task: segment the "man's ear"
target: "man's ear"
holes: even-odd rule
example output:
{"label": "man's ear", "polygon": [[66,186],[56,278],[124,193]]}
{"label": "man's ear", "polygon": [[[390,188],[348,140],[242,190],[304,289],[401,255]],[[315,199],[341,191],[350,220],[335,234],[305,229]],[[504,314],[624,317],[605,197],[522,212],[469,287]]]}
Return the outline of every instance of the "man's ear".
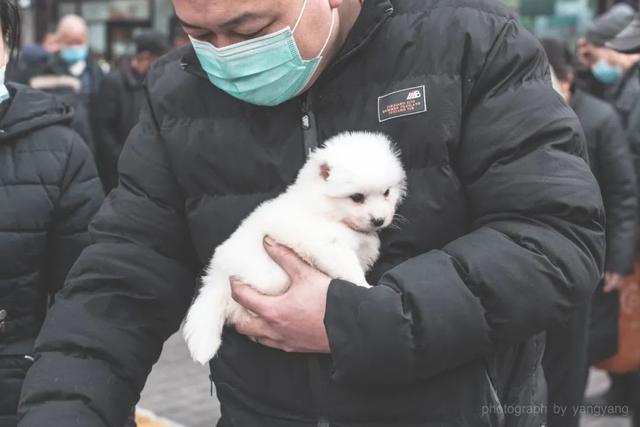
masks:
{"label": "man's ear", "polygon": [[319,171],[319,175],[326,181],[327,181],[330,175],[331,169],[329,165],[326,161],[324,161],[320,164]]}

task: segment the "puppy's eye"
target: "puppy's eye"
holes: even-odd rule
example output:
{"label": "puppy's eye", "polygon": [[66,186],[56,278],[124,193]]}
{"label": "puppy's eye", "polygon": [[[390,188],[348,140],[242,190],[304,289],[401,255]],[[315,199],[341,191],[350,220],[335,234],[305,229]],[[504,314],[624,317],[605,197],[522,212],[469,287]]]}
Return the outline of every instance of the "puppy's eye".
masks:
{"label": "puppy's eye", "polygon": [[390,192],[390,189],[387,189],[383,194],[384,198],[385,197],[389,196]]}
{"label": "puppy's eye", "polygon": [[364,195],[360,193],[357,193],[350,196],[350,197],[353,202],[358,203],[360,204],[364,202],[365,198],[365,196]]}

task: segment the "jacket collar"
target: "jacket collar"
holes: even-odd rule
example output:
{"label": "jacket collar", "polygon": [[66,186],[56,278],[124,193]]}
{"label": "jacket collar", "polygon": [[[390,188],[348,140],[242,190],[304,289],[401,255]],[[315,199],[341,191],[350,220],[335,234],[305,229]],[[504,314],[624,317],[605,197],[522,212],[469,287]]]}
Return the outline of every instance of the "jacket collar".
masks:
{"label": "jacket collar", "polygon": [[363,0],[362,9],[344,44],[337,54],[329,68],[333,69],[357,52],[371,40],[378,31],[382,25],[394,12],[394,7],[391,0]]}
{"label": "jacket collar", "polygon": [[[332,63],[323,73],[323,76],[334,70],[341,64],[358,51],[375,35],[382,25],[394,12],[394,7],[391,0],[363,0],[362,9],[343,45],[334,59]],[[194,50],[191,46],[183,57],[180,64],[181,68],[193,74],[206,79],[207,75],[201,67]]]}

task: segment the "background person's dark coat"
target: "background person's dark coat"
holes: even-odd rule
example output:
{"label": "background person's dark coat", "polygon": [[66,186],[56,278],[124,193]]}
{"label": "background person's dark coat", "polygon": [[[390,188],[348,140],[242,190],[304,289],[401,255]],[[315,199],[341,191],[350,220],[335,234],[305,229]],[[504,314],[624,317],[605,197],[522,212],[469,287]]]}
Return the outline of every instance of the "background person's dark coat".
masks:
{"label": "background person's dark coat", "polygon": [[[635,256],[635,240],[637,193],[635,175],[626,136],[618,115],[611,105],[577,89],[572,95],[571,104],[583,127],[587,143],[590,166],[600,186],[607,216],[606,235],[607,244],[605,270],[625,275],[632,272]],[[600,283],[591,303],[584,303],[565,324],[548,331],[546,349],[543,363],[549,388],[550,407],[548,423],[550,427],[577,427],[580,415],[569,409],[565,412],[553,411],[554,407],[574,408],[581,404],[584,392],[588,366],[614,354],[617,350],[618,312],[616,299],[619,293],[604,294]]]}
{"label": "background person's dark coat", "polygon": [[89,244],[88,223],[97,211],[103,198],[93,159],[88,149],[78,135],[68,127],[72,114],[69,108],[54,101],[51,96],[20,85],[8,85],[12,98],[0,105],[0,426],[5,427],[17,425],[16,413],[22,381],[32,359],[34,343],[46,312],[48,298],[61,288],[66,275],[79,254]]}
{"label": "background person's dark coat", "polygon": [[606,231],[606,252],[605,271],[626,275],[633,271],[635,258],[635,235],[637,216],[637,193],[636,178],[627,137],[620,119],[612,107],[605,102],[581,91],[577,91],[573,94],[571,105],[581,122],[587,143],[591,168],[599,184],[603,198],[607,220]]}
{"label": "background person's dark coat", "polygon": [[[631,273],[634,268],[637,213],[637,188],[633,160],[629,148],[629,140],[615,111],[605,103],[581,92],[576,92],[572,105],[583,125],[589,151],[591,167],[600,185],[604,201],[607,218],[607,245],[605,271],[626,275]],[[587,359],[590,365],[601,361],[615,354],[618,348],[619,293],[615,292],[605,294],[603,290],[604,283],[600,283],[594,294],[591,306]]]}
{"label": "background person's dark coat", "polygon": [[[178,328],[194,294],[196,279],[216,248],[260,202],[281,191],[294,180],[308,149],[341,131],[363,129],[388,133],[399,146],[408,176],[408,194],[399,211],[408,221],[382,235],[381,257],[368,278],[376,286],[369,290],[335,280],[329,288],[325,318],[332,355],[287,353],[264,347],[227,328],[222,349],[211,365],[225,426],[314,426],[326,420],[333,426],[541,426],[545,416],[520,410],[546,404],[545,384],[540,364],[544,343],[538,334],[563,322],[577,305],[589,299],[604,265],[604,212],[597,184],[585,160],[586,148],[577,118],[552,90],[545,52],[500,2],[480,0],[367,0],[340,53],[309,92],[272,109],[239,102],[210,84],[188,46],[159,60],[148,75],[149,103],[125,145],[119,162],[120,184],[110,194],[90,229],[96,241],[74,266],[38,340],[38,359],[27,376],[21,406],[21,427],[71,425],[120,426],[158,356],[164,340]],[[392,91],[400,109],[414,107],[413,114],[382,121]]]}
{"label": "background person's dark coat", "polygon": [[137,122],[142,108],[145,102],[145,90],[143,84],[144,77],[136,72],[130,65],[130,57],[122,60],[117,69],[110,73],[103,79],[94,108],[95,137],[97,154],[96,158],[98,168],[104,187],[107,192],[117,186],[117,162],[124,143],[129,133]]}
{"label": "background person's dark coat", "polygon": [[[617,114],[609,105],[586,94],[578,91],[575,95],[572,105],[583,125],[589,151],[591,167],[600,185],[604,201],[607,218],[607,245],[605,271],[626,275],[631,273],[634,268],[637,215],[637,189],[633,158],[630,152],[628,138]],[[589,364],[597,363],[615,354],[618,348],[618,332],[619,296],[617,292],[606,294],[602,291],[605,283],[601,283],[594,294],[591,309],[588,358]],[[640,90],[640,83],[636,89]]]}

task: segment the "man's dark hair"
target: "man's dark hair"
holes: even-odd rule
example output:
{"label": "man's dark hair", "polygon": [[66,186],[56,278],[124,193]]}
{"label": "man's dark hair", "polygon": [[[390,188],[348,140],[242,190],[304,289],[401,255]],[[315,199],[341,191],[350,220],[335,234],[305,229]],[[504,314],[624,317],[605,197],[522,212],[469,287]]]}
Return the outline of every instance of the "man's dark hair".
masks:
{"label": "man's dark hair", "polygon": [[2,36],[11,57],[18,47],[20,39],[20,15],[18,7],[13,0],[0,0],[0,23],[2,31]]}
{"label": "man's dark hair", "polygon": [[556,39],[545,38],[540,40],[541,43],[548,57],[550,65],[552,66],[556,75],[559,80],[566,80],[574,74],[574,58],[567,46],[562,42]]}

